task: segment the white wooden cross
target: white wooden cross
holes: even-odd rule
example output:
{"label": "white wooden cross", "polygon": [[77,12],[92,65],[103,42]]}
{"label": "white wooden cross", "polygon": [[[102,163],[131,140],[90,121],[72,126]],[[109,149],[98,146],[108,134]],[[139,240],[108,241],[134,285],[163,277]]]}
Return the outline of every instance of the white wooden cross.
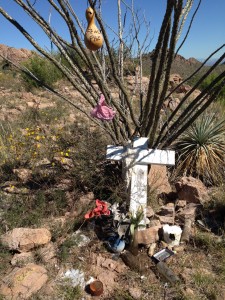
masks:
{"label": "white wooden cross", "polygon": [[148,138],[142,137],[137,137],[127,147],[108,145],[107,150],[106,159],[113,160],[122,160],[126,178],[127,186],[129,190],[130,196],[130,205],[129,210],[134,217],[137,212],[140,207],[144,210],[144,217],[141,223],[146,226],[146,217],[147,195],[147,186],[148,164],[175,165],[175,151],[167,150],[152,149],[148,149]]}

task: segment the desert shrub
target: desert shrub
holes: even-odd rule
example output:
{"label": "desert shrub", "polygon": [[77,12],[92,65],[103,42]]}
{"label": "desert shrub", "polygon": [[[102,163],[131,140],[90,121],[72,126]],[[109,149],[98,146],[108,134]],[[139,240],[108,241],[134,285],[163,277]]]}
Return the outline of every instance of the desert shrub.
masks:
{"label": "desert shrub", "polygon": [[[105,160],[106,150],[106,146],[109,142],[101,130],[93,130],[83,124],[64,125],[60,120],[60,115],[61,109],[58,107],[54,109],[42,110],[36,112],[32,110],[26,112],[21,119],[10,124],[5,120],[0,128],[0,177],[2,181],[15,180],[15,175],[12,170],[19,167],[32,169],[32,179],[33,185],[28,187],[33,189],[44,184],[53,184],[52,179],[57,175],[64,174],[67,162],[70,164],[69,169],[70,177],[74,184],[74,186],[84,192],[90,191],[94,192],[96,197],[105,200],[109,198],[116,202],[119,202],[126,197],[126,190],[123,185],[121,178],[121,165],[112,163]],[[42,159],[48,160],[49,164],[43,171],[37,166]],[[52,122],[57,124],[50,127]]]}
{"label": "desert shrub", "polygon": [[10,85],[12,81],[13,77],[9,72],[5,73],[7,72],[0,72],[0,87],[8,88]]}
{"label": "desert shrub", "polygon": [[[10,260],[12,256],[12,254],[8,251],[7,247],[3,246],[0,241],[0,271],[5,271],[7,269],[8,265],[8,260]],[[1,293],[0,295],[0,299],[4,299],[5,298],[1,298]]]}
{"label": "desert shrub", "polygon": [[62,149],[61,151],[64,156],[67,155],[69,148],[69,157],[73,162],[74,167],[69,171],[74,180],[75,186],[83,191],[90,191],[94,192],[95,196],[100,199],[105,200],[110,198],[119,203],[124,196],[125,190],[122,185],[121,178],[121,166],[118,164],[113,164],[105,160],[106,154],[106,147],[109,142],[108,138],[104,134],[101,130],[92,130],[83,124],[81,126],[75,125],[65,127],[63,133],[59,137],[58,145]]}
{"label": "desert shrub", "polygon": [[[74,49],[67,47],[66,49],[67,53],[70,57],[73,62],[78,62],[81,67],[84,67],[84,63],[80,56],[79,55]],[[56,55],[61,59],[62,64],[66,66],[66,67],[70,69],[70,64],[69,66],[68,62],[63,55],[57,53]]]}
{"label": "desert shrub", "polygon": [[[218,75],[219,74],[213,73],[207,77],[201,84],[200,87],[201,89],[205,89],[207,87],[211,84],[213,80],[215,80]],[[224,86],[220,94],[220,99],[224,99],[225,97],[225,88]]]}
{"label": "desert shrub", "polygon": [[204,296],[208,298],[206,299],[217,299],[216,292],[217,290],[214,288],[216,284],[216,279],[212,276],[214,275],[206,275],[199,272],[196,272],[193,277],[193,281],[195,285]]}
{"label": "desert shrub", "polygon": [[[23,113],[21,114],[21,118],[17,119],[12,122],[2,121],[0,128],[0,177],[2,169],[5,177],[7,173],[9,176],[5,179],[10,181],[11,171],[13,168],[21,166],[26,167],[32,167],[41,159],[45,158],[52,160],[55,155],[61,156],[63,159],[62,149],[66,151],[65,146],[59,143],[59,137],[64,134],[65,127],[64,129],[63,123],[57,124],[62,116],[63,117],[66,112],[65,108],[56,103],[55,107],[43,109],[33,108],[28,109]],[[54,123],[57,125],[48,127]]]}
{"label": "desert shrub", "polygon": [[[203,80],[204,81],[200,84],[199,88],[200,90],[204,90],[206,88],[215,80],[218,75],[217,73],[213,73]],[[218,100],[221,104],[225,105],[225,86],[224,86],[221,91],[219,95]],[[194,85],[200,78],[200,76],[194,76],[191,81],[187,82],[191,85]]]}
{"label": "desert shrub", "polygon": [[59,292],[59,299],[70,300],[78,300],[82,299],[82,290],[80,286],[79,285],[74,287],[65,281],[64,285],[62,285],[59,289],[58,294]]}
{"label": "desert shrub", "polygon": [[207,225],[210,227],[211,231],[215,233],[220,235],[224,235],[225,231],[225,189],[224,182],[222,182],[221,185],[210,189],[210,197],[211,201],[207,202],[204,206],[204,211],[202,212],[203,218],[205,218]]}
{"label": "desert shrub", "polygon": [[11,69],[9,70],[4,70],[0,71],[0,88],[9,89],[13,91],[21,91],[23,88],[23,86],[21,82],[23,80],[21,80],[19,72],[13,69],[11,71]]}
{"label": "desert shrub", "polygon": [[32,88],[36,88],[42,86],[40,85],[45,84],[51,87],[58,81],[58,80],[63,78],[63,75],[55,65],[50,61],[45,58],[40,56],[36,54],[34,54],[34,55],[25,62],[24,61],[24,66],[36,77],[40,80],[40,84],[27,75],[23,73],[22,75],[25,82],[25,83],[27,90],[32,90]]}
{"label": "desert shrub", "polygon": [[25,227],[40,226],[42,219],[51,216],[59,216],[65,213],[67,206],[67,202],[65,196],[65,191],[55,190],[57,191],[46,192],[41,190],[37,190],[32,195],[31,193],[26,195],[20,194],[12,194],[8,200],[8,204],[5,208],[2,217],[4,220],[4,224],[1,224],[0,229],[4,229],[4,226],[7,226],[10,230],[17,227]]}
{"label": "desert shrub", "polygon": [[[13,123],[9,125],[6,121],[0,128],[0,178],[3,183],[8,181],[10,185],[10,190],[13,194],[9,209],[5,209],[3,217],[8,228],[39,225],[40,220],[46,217],[62,215],[73,206],[80,193],[90,191],[94,193],[96,198],[104,200],[112,200],[112,202],[120,202],[126,195],[126,191],[121,182],[121,170],[120,165],[114,164],[105,161],[106,149],[108,141],[105,135],[99,130],[92,130],[87,126],[75,124],[66,126],[62,125],[50,128],[44,124],[36,125],[35,123],[26,128],[30,121],[24,118],[25,124]],[[75,197],[73,202],[68,202],[65,191],[55,187],[63,178],[68,178],[71,183],[70,189],[74,192],[76,189]],[[31,177],[25,182],[19,180],[13,169],[25,168],[31,171]],[[80,225],[81,220],[78,216],[74,228]],[[81,212],[83,216],[87,209],[85,205]],[[47,161],[44,165],[42,165],[42,161]],[[25,190],[26,194],[22,196],[21,195]],[[69,165],[65,164],[69,161]]]}
{"label": "desert shrub", "polygon": [[76,240],[72,237],[71,237],[67,239],[59,246],[58,257],[60,261],[65,262],[70,258],[71,250],[73,248],[77,248],[77,244]]}
{"label": "desert shrub", "polygon": [[215,114],[208,115],[204,114],[190,127],[186,131],[175,144],[178,155],[178,163],[177,172],[201,178],[206,184],[220,183],[223,179],[224,166],[225,140],[224,136],[225,132],[225,122],[224,118],[218,120]]}
{"label": "desert shrub", "polygon": [[51,151],[57,151],[55,147],[55,142],[54,140],[55,136],[50,134],[46,134],[39,126],[28,127],[22,130],[10,127],[5,125],[3,133],[0,137],[0,147],[1,151],[0,155],[1,161],[0,165],[5,168],[7,165],[13,167],[26,166],[33,163],[44,156],[51,157],[55,153]]}

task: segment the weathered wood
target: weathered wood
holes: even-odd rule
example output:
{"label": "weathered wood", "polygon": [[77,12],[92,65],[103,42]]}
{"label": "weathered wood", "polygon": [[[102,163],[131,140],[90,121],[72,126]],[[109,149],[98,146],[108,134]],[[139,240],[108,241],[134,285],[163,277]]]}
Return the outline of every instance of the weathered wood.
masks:
{"label": "weathered wood", "polygon": [[137,147],[137,148],[130,149],[128,153],[126,148],[121,146],[115,146],[109,145],[108,144],[107,149],[106,159],[117,160],[125,159],[129,154],[129,158],[130,158],[136,163],[145,165],[148,164],[153,164],[158,165],[156,164],[165,165],[174,165],[175,163],[175,152],[170,150],[146,149],[141,149]]}
{"label": "weathered wood", "polygon": [[181,237],[181,243],[185,243],[189,242],[190,236],[191,234],[192,224],[194,220],[194,218],[192,217],[188,218],[185,218],[184,226],[183,231]]}

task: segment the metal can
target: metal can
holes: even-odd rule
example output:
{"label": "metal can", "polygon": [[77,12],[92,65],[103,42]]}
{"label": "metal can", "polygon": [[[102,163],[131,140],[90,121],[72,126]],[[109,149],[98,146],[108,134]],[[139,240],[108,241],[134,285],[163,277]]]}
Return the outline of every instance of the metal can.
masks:
{"label": "metal can", "polygon": [[91,295],[94,296],[100,296],[103,292],[103,283],[101,281],[97,280],[96,280],[92,282],[91,282],[89,286],[90,292]]}

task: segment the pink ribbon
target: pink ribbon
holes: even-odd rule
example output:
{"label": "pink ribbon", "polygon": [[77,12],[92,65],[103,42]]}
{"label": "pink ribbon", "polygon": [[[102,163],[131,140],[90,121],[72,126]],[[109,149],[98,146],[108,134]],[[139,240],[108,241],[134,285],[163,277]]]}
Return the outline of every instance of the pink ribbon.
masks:
{"label": "pink ribbon", "polygon": [[91,116],[101,120],[109,121],[113,119],[116,113],[112,108],[107,106],[105,102],[105,99],[103,94],[101,94],[100,99],[97,105],[91,112]]}

